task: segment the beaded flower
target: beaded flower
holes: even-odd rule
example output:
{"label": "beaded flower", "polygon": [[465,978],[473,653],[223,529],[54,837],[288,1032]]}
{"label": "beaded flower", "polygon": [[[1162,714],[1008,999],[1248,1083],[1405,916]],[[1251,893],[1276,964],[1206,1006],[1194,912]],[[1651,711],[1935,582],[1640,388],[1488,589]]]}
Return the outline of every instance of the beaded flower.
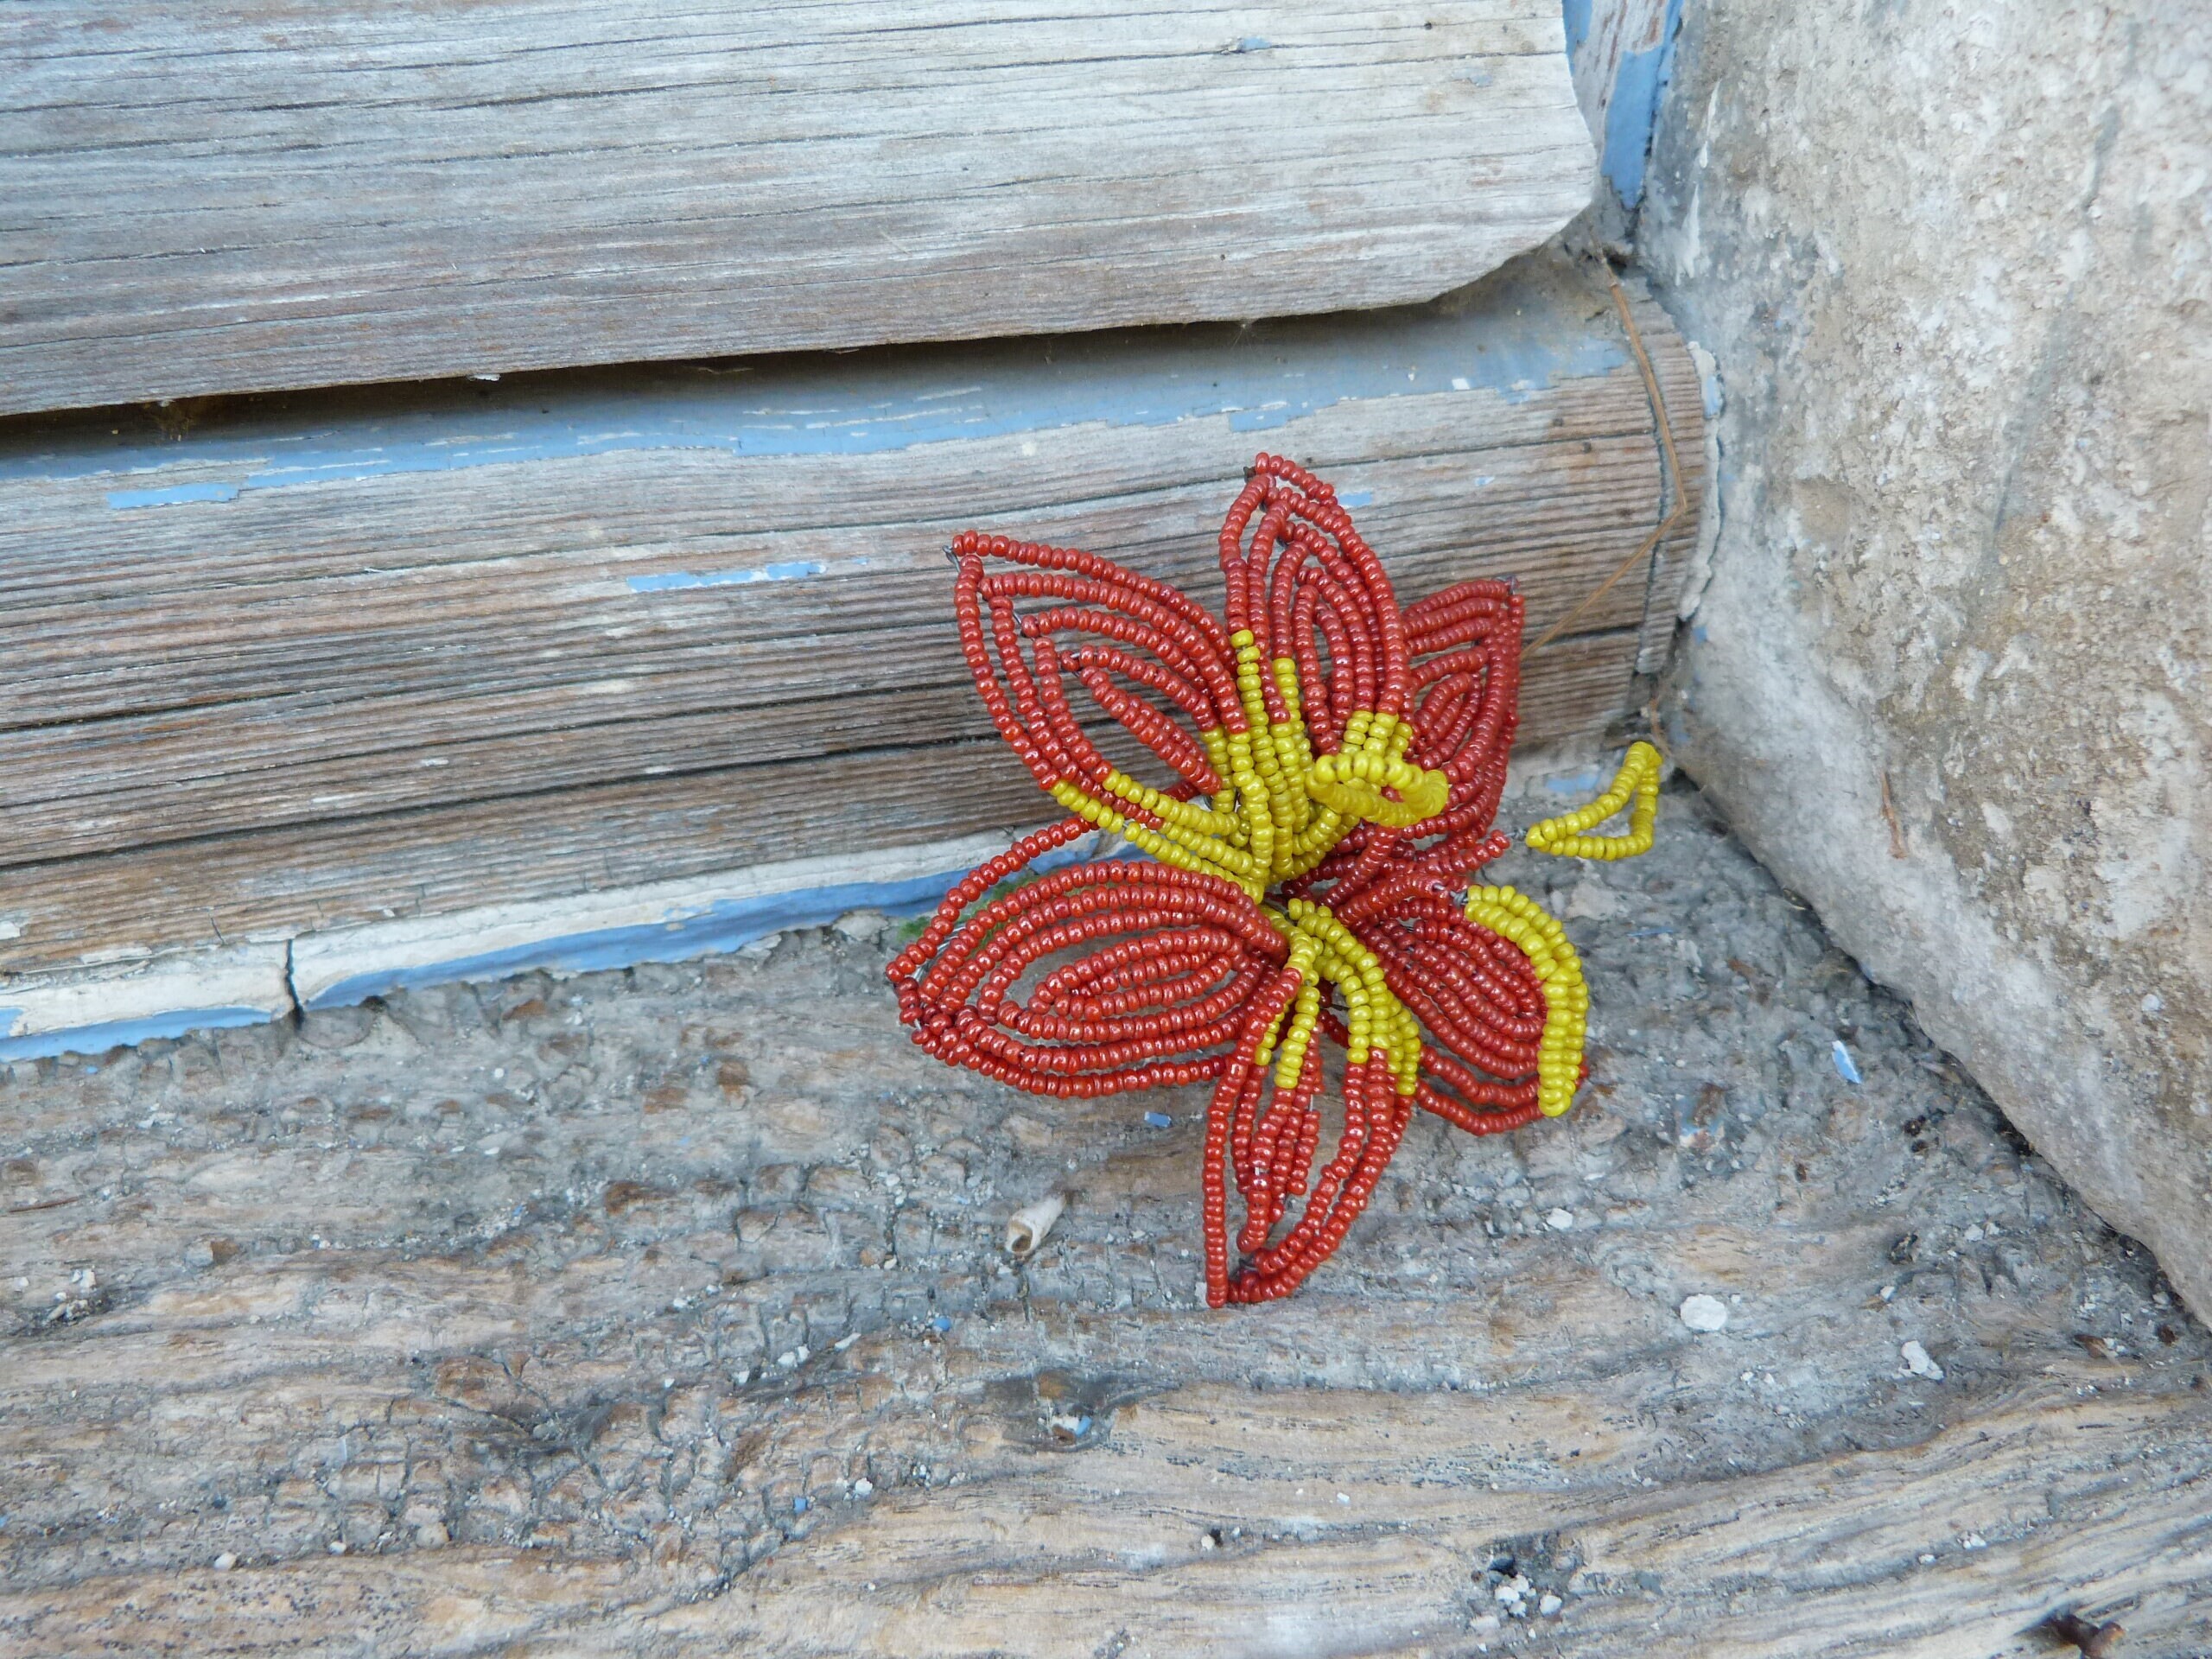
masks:
{"label": "beaded flower", "polygon": [[[1588,996],[1577,955],[1557,922],[1522,893],[1471,880],[1511,845],[1493,826],[1516,722],[1522,600],[1504,582],[1465,582],[1401,610],[1382,567],[1328,484],[1285,459],[1259,455],[1218,539],[1225,607],[1220,619],[1174,588],[1089,553],[967,531],[953,542],[958,632],[979,693],[1005,741],[1069,816],[969,874],[888,969],[902,1020],[937,1058],[1040,1095],[1087,1098],[1164,1085],[1212,1083],[1201,1178],[1206,1294],[1211,1306],[1287,1296],[1332,1252],[1366,1203],[1418,1107],[1478,1135],[1567,1112],[1581,1079]],[[1534,850],[1587,858],[1632,856],[1651,845],[1660,757],[1637,742],[1605,797],[1528,832]],[[1039,874],[1031,867],[1095,829],[1148,856],[1092,859]],[[1332,1156],[1319,1173],[1325,1048],[1340,1049],[1340,1121]],[[1123,768],[1148,754],[1173,777],[1157,789]],[[1231,1183],[1243,1207],[1231,1268],[1228,1202]],[[1589,833],[1626,807],[1627,836]],[[1071,680],[1091,706],[1077,714]]]}

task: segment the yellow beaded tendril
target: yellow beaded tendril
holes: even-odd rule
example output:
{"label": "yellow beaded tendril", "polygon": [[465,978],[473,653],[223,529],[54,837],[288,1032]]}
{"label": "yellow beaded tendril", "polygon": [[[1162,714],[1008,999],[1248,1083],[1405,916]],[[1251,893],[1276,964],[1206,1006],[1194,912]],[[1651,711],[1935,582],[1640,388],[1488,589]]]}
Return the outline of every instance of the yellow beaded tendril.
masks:
{"label": "yellow beaded tendril", "polygon": [[[1259,899],[1271,884],[1313,869],[1359,821],[1406,828],[1433,816],[1446,805],[1447,779],[1404,760],[1411,728],[1389,715],[1355,710],[1338,753],[1314,756],[1302,715],[1294,663],[1283,658],[1268,664],[1290,718],[1266,722],[1256,645],[1248,632],[1233,637],[1248,732],[1205,731],[1200,742],[1228,787],[1208,804],[1178,801],[1116,771],[1105,781],[1109,794],[1156,817],[1159,829],[1130,823],[1122,813],[1071,783],[1056,784],[1052,792],[1068,810],[1173,867],[1222,876]],[[1325,985],[1333,985],[1345,1004],[1349,1062],[1363,1065],[1375,1046],[1384,1048],[1400,1094],[1416,1091],[1421,1035],[1416,1020],[1389,989],[1376,958],[1323,906],[1296,899],[1267,914],[1290,946],[1288,963],[1301,982],[1293,1002],[1254,1045],[1253,1064],[1274,1065],[1278,1087],[1294,1086],[1319,1024]],[[1465,914],[1523,951],[1542,988],[1547,1009],[1538,1060],[1538,1107],[1545,1116],[1563,1116],[1574,1101],[1585,1050],[1589,998],[1579,957],[1559,923],[1534,901],[1509,886],[1471,889]],[[1641,855],[1653,845],[1661,757],[1649,742],[1632,744],[1606,793],[1581,809],[1531,827],[1526,841],[1537,852],[1609,861]],[[1631,816],[1629,834],[1607,836],[1586,833],[1627,807]]]}
{"label": "yellow beaded tendril", "polygon": [[[1155,817],[1159,828],[1131,823],[1119,809],[1070,782],[1057,783],[1051,792],[1067,810],[1169,865],[1227,879],[1259,900],[1272,885],[1312,870],[1361,821],[1405,829],[1431,818],[1446,805],[1448,779],[1404,760],[1413,729],[1396,717],[1369,709],[1351,712],[1339,751],[1315,756],[1305,722],[1295,663],[1284,658],[1262,665],[1253,635],[1242,630],[1231,638],[1246,731],[1205,730],[1199,741],[1225,788],[1206,803],[1179,801],[1116,770],[1104,780],[1107,795]],[[1384,1049],[1399,1093],[1416,1092],[1421,1038],[1416,1018],[1389,991],[1376,957],[1322,905],[1294,899],[1267,913],[1290,948],[1287,961],[1301,983],[1290,1006],[1254,1044],[1253,1064],[1274,1066],[1278,1088],[1294,1086],[1318,1029],[1328,984],[1345,1004],[1349,1063],[1363,1065],[1376,1046]],[[1471,889],[1465,914],[1522,950],[1541,985],[1547,1008],[1538,1059],[1538,1109],[1552,1117],[1568,1111],[1580,1083],[1590,999],[1578,956],[1556,919],[1510,886]],[[1653,844],[1661,757],[1649,742],[1631,744],[1608,792],[1580,810],[1533,826],[1526,842],[1539,853],[1611,861],[1643,854]],[[1262,673],[1271,673],[1289,717],[1272,724],[1266,718]],[[1627,807],[1631,817],[1626,836],[1586,833]]]}
{"label": "yellow beaded tendril", "polygon": [[[1662,758],[1652,744],[1639,741],[1630,745],[1610,789],[1598,799],[1570,813],[1539,823],[1527,831],[1526,842],[1532,850],[1554,855],[1609,861],[1637,856],[1649,851],[1653,842]],[[1595,836],[1585,833],[1627,807],[1630,810],[1630,832],[1624,836]]]}
{"label": "yellow beaded tendril", "polygon": [[1538,1058],[1538,1108],[1545,1116],[1560,1116],[1570,1108],[1579,1084],[1586,1031],[1589,996],[1578,956],[1560,924],[1538,905],[1510,887],[1480,887],[1471,890],[1465,909],[1467,918],[1510,940],[1527,956],[1544,992],[1547,1011]]}

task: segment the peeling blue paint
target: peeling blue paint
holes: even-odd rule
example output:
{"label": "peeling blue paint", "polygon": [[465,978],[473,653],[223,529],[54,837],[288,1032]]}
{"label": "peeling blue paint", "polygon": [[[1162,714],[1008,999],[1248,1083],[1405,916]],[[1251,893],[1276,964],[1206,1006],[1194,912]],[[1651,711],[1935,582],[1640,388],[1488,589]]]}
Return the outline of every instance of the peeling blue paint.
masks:
{"label": "peeling blue paint", "polygon": [[1371,505],[1374,499],[1373,492],[1362,490],[1342,493],[1338,498],[1340,505],[1347,509],[1360,507]]}
{"label": "peeling blue paint", "polygon": [[[1478,301],[1451,315],[1432,308],[1268,322],[1247,327],[1207,325],[963,346],[762,358],[738,366],[662,365],[507,378],[495,385],[440,383],[372,394],[296,398],[290,413],[240,418],[175,442],[110,435],[105,428],[64,425],[0,460],[0,479],[68,479],[140,474],[149,486],[113,491],[108,502],[118,508],[230,499],[241,492],[639,450],[688,449],[734,456],[861,455],[944,442],[1044,433],[1091,423],[1147,427],[1224,418],[1238,431],[1276,430],[1340,403],[1483,390],[1518,401],[1554,383],[1602,375],[1628,361],[1624,343],[1550,288],[1507,276],[1485,284]],[[160,472],[180,464],[228,470],[226,480],[159,487]]]}
{"label": "peeling blue paint", "polygon": [[[265,1023],[276,1016],[267,1008],[233,1006],[175,1011],[134,1020],[115,1021],[0,1039],[0,1062],[43,1058],[67,1053],[98,1054],[117,1046],[134,1046],[151,1039],[178,1037],[194,1031]],[[0,1007],[0,1030],[9,1029],[23,1011]]]}
{"label": "peeling blue paint", "polygon": [[[1607,106],[1600,168],[1625,207],[1635,208],[1640,202],[1659,101],[1671,73],[1674,45],[1681,17],[1681,0],[1669,0],[1657,44],[1643,51],[1623,54]],[[1587,5],[1584,0],[1586,35]]]}
{"label": "peeling blue paint", "polygon": [[191,502],[226,502],[236,499],[240,493],[240,486],[222,483],[198,483],[161,488],[111,492],[105,499],[111,509],[124,510]]}
{"label": "peeling blue paint", "polygon": [[1563,0],[1562,9],[1567,48],[1571,58],[1587,40],[1592,24],[1592,0]]}
{"label": "peeling blue paint", "polygon": [[[773,932],[822,926],[852,910],[869,908],[897,918],[927,913],[969,872],[963,868],[893,882],[855,882],[719,902],[694,913],[666,920],[590,931],[416,967],[375,970],[338,982],[302,1002],[310,1011],[346,1006],[398,991],[463,980],[491,980],[530,971],[592,972],[731,951]],[[1082,853],[1065,851],[1037,860],[1031,868],[1041,872],[1083,860]],[[1139,857],[1132,849],[1122,849],[1115,857]]]}
{"label": "peeling blue paint", "polygon": [[810,561],[778,562],[759,569],[698,574],[677,572],[631,577],[627,586],[635,593],[650,593],[801,579],[822,574],[827,569],[822,562]]}

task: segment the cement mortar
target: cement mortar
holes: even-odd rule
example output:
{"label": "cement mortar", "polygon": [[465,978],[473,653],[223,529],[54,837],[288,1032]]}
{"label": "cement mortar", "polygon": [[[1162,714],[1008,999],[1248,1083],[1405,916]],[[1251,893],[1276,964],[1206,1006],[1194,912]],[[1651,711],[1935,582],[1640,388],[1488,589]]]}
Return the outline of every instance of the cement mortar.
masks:
{"label": "cement mortar", "polygon": [[2212,1306],[2212,901],[2206,880],[2212,583],[2206,506],[2212,492],[2212,16],[2201,4],[1779,7],[1721,0],[1691,10],[1662,116],[1638,248],[1664,302],[1718,361],[1725,386],[1717,543],[1663,708],[1674,754],[1709,791],[1758,857],[1813,903],[1841,945],[1914,1003],[1918,1017],[2111,1224],[2148,1242],[2199,1309]]}

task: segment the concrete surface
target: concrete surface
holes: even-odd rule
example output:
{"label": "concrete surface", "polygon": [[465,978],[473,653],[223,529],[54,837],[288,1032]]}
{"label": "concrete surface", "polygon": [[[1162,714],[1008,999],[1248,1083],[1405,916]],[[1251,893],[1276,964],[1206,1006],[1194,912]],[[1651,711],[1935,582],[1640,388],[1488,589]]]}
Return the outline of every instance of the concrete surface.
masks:
{"label": "concrete surface", "polygon": [[2206,512],[2212,485],[2212,11],[2190,0],[1794,8],[1718,0],[1691,10],[1662,108],[1639,233],[1641,255],[1684,330],[1716,356],[1725,384],[1717,543],[1665,709],[1673,748],[1765,864],[1813,903],[1840,943],[1892,988],[2109,1223],[2149,1243],[2199,1309],[2212,1306],[2212,553]]}
{"label": "concrete surface", "polygon": [[[2050,1655],[2037,1623],[2066,1605],[2123,1618],[2128,1659],[2200,1653],[2212,1642],[2212,1346],[2145,1249],[2101,1226],[1893,999],[1872,986],[1684,785],[1674,786],[1649,858],[1593,870],[1514,853],[1498,868],[1567,918],[1595,995],[1595,1078],[1568,1119],[1479,1141],[1423,1120],[1339,1255],[1289,1303],[1211,1314],[1198,1304],[1197,1093],[1057,1105],[939,1067],[906,1041],[880,976],[898,930],[864,915],[735,957],[418,992],[279,1024],[0,1071],[0,1651],[11,1654],[1108,1655]],[[1001,1248],[1008,1212],[1056,1190],[1073,1196],[1042,1250],[1019,1266]],[[1521,826],[1591,786],[1582,776],[1506,807]]]}

